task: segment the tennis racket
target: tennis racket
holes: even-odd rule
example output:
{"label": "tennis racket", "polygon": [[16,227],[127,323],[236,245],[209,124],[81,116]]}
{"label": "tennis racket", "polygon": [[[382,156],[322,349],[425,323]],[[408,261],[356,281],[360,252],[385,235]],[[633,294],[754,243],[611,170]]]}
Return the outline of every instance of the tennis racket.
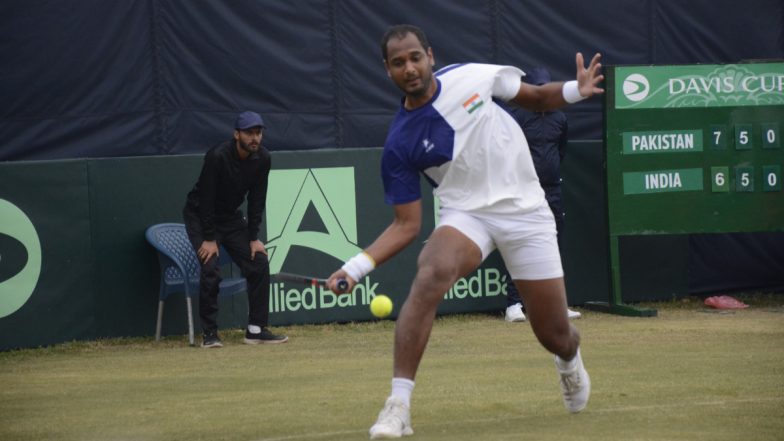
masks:
{"label": "tennis racket", "polygon": [[[280,272],[273,275],[276,279],[286,281],[305,284],[318,285],[324,287],[328,287],[327,283],[327,279],[285,272]],[[349,285],[347,280],[343,279],[339,279],[337,282],[337,289],[344,293],[347,291]]]}

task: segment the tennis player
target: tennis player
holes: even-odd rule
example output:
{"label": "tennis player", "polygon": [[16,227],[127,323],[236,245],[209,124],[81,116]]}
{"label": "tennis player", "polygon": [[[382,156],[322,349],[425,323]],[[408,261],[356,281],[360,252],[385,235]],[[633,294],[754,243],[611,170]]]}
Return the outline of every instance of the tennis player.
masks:
{"label": "tennis player", "polygon": [[571,412],[580,412],[587,405],[591,385],[580,354],[580,334],[567,318],[567,303],[554,219],[540,186],[523,132],[513,118],[492,100],[512,101],[524,108],[539,111],[554,109],[601,93],[600,54],[595,55],[586,69],[581,53],[576,54],[576,81],[535,85],[522,82],[523,72],[515,67],[466,63],[447,66],[433,73],[434,54],[422,29],[408,25],[392,26],[382,38],[381,49],[386,73],[405,96],[388,133],[382,157],[382,175],[386,202],[394,206],[394,219],[366,250],[346,262],[328,281],[332,290],[338,292],[336,280],[345,277],[351,286],[411,243],[420,232],[422,211],[419,176],[420,172],[433,186],[440,203],[440,221],[419,255],[416,275],[396,323],[392,391],[370,432],[370,439],[395,438],[413,434],[410,418],[410,400],[418,367],[430,335],[437,308],[444,295],[456,281],[474,270],[497,247],[527,307],[531,326],[540,343],[555,356],[555,363],[566,408]]}

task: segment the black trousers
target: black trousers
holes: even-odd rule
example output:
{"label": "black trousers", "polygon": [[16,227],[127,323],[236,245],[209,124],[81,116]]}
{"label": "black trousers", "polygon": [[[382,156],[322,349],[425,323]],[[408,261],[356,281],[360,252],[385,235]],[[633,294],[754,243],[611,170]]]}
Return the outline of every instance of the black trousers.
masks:
{"label": "black trousers", "polygon": [[[216,242],[226,250],[233,261],[240,269],[242,276],[246,278],[248,287],[247,293],[249,317],[248,324],[263,327],[268,326],[269,314],[269,296],[270,282],[269,263],[266,255],[259,253],[251,260],[246,220],[239,215],[227,221],[216,222]],[[199,310],[203,332],[217,331],[218,301],[219,285],[221,281],[220,270],[217,256],[201,264]],[[197,251],[204,240],[200,220],[197,213],[190,212],[186,207],[183,213],[184,221],[190,242]]]}

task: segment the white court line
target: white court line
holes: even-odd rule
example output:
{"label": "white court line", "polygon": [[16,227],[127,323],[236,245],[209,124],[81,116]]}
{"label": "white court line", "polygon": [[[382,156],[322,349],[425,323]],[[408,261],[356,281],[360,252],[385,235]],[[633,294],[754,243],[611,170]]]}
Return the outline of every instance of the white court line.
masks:
{"label": "white court line", "polygon": [[643,410],[661,409],[690,406],[701,406],[705,407],[712,406],[723,406],[729,404],[752,403],[758,403],[780,401],[784,401],[784,397],[770,397],[768,398],[753,398],[729,400],[720,400],[696,402],[681,402],[658,405],[640,406],[627,406],[616,408],[599,409],[591,411],[591,413],[608,413]]}
{"label": "white court line", "polygon": [[[784,401],[784,397],[771,397],[767,398],[753,398],[729,400],[721,400],[694,402],[685,402],[671,403],[659,405],[637,406],[626,406],[610,408],[590,410],[585,413],[616,413],[632,411],[673,408],[689,406],[700,406],[704,407],[713,406],[723,406],[729,404],[756,403],[773,402]],[[362,430],[353,430],[329,432],[309,433],[270,438],[263,438],[253,441],[271,441],[314,440],[341,435],[367,434],[367,430]],[[467,420],[463,420],[462,423],[474,424],[479,423],[497,423],[511,420],[527,418],[525,415],[507,415],[502,417]],[[422,424],[419,426],[429,427],[442,425],[438,423]],[[454,422],[444,423],[453,426]]]}
{"label": "white court line", "polygon": [[285,436],[281,437],[269,438],[263,438],[255,441],[278,441],[301,440],[315,440],[320,438],[329,437],[340,435],[344,435],[367,434],[367,430],[353,430],[349,431],[323,432],[318,433],[304,434]]}

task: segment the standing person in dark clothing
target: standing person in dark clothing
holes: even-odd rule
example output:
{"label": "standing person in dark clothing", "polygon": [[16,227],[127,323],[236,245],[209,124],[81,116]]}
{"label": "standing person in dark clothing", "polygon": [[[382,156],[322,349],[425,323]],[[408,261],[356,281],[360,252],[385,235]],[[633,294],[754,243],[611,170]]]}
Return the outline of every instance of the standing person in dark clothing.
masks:
{"label": "standing person in dark clothing", "polygon": [[[540,184],[545,192],[545,198],[554,216],[556,225],[558,248],[563,256],[562,238],[564,219],[564,213],[561,202],[561,185],[560,166],[566,152],[568,126],[566,114],[559,110],[554,110],[535,112],[520,108],[516,108],[510,112],[523,130],[528,144]],[[521,322],[526,320],[522,305],[522,301],[510,276],[507,286],[507,307],[505,315],[505,319],[510,322]],[[551,82],[551,75],[546,68],[539,67],[531,69],[523,80],[531,84],[539,86]],[[568,317],[574,319],[581,317],[581,313],[568,308]]]}
{"label": "standing person in dark clothing", "polygon": [[[210,149],[206,154],[199,179],[189,194],[183,213],[187,233],[201,263],[200,294],[199,308],[203,332],[203,348],[223,347],[217,331],[218,297],[220,278],[218,259],[219,247],[223,246],[248,282],[248,303],[249,317],[244,342],[248,344],[271,343],[285,343],[288,337],[271,333],[267,328],[269,313],[269,264],[264,244],[257,238],[265,206],[269,172],[271,167],[270,153],[261,145],[265,125],[260,115],[246,110],[237,116],[233,138]],[[247,219],[243,217],[240,207],[247,195]]]}

